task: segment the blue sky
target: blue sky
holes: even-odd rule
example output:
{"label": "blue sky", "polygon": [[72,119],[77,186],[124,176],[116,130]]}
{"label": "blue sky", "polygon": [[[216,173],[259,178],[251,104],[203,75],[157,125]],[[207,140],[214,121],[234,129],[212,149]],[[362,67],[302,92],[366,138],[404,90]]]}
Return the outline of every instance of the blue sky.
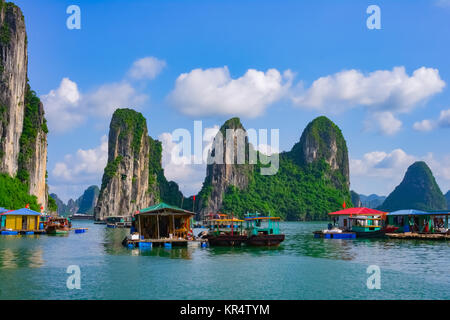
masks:
{"label": "blue sky", "polygon": [[[147,119],[150,135],[163,140],[166,154],[163,160],[167,177],[179,182],[186,196],[198,191],[205,173],[202,165],[176,167],[169,162],[170,133],[177,128],[193,129],[193,120],[202,120],[204,128],[219,126],[233,115],[240,116],[245,128],[280,128],[280,150],[290,150],[309,121],[322,114],[327,115],[341,128],[348,144],[351,166],[351,188],[361,193],[387,194],[400,182],[407,167],[416,160],[427,160],[443,192],[450,190],[450,151],[448,147],[450,120],[450,97],[448,85],[450,81],[450,45],[447,40],[450,29],[450,2],[444,1],[213,1],[106,1],[16,0],[24,13],[28,32],[30,84],[44,102],[50,129],[48,163],[50,192],[56,192],[61,198],[78,197],[86,186],[100,183],[107,151],[105,137],[114,107],[133,107],[142,112]],[[74,3],[81,8],[81,30],[68,30],[66,8]],[[366,9],[373,3],[381,8],[381,30],[368,30]]]}

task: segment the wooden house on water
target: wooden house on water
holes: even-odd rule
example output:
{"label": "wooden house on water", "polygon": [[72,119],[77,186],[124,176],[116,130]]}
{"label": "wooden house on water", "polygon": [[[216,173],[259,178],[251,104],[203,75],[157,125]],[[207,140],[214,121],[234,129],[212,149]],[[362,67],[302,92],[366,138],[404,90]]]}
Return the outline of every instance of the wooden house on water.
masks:
{"label": "wooden house on water", "polygon": [[125,239],[126,245],[139,246],[143,246],[147,243],[152,243],[152,245],[162,245],[187,246],[188,237],[191,233],[191,220],[195,214],[193,212],[182,209],[178,207],[169,205],[165,203],[160,203],[141,210],[134,217],[131,236]]}
{"label": "wooden house on water", "polygon": [[387,222],[388,226],[392,231],[386,235],[391,238],[410,239],[442,239],[449,240],[450,238],[449,222],[450,210],[444,211],[434,211],[428,212],[417,210],[410,209],[406,210],[400,210],[388,213],[387,216]]}
{"label": "wooden house on water", "polygon": [[13,234],[24,233],[28,234],[35,233],[41,233],[45,231],[40,228],[40,213],[27,208],[23,208],[23,209],[0,212],[1,226],[2,234]]}

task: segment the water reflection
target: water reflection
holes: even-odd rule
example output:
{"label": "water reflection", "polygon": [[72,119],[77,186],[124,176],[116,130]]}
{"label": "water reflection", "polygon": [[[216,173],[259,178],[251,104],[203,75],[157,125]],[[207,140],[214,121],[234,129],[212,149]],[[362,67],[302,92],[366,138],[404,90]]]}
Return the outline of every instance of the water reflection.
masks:
{"label": "water reflection", "polygon": [[0,251],[0,269],[9,269],[30,267],[31,268],[39,268],[44,264],[43,253],[41,248],[30,249],[24,248],[15,249],[17,248],[2,248]]}

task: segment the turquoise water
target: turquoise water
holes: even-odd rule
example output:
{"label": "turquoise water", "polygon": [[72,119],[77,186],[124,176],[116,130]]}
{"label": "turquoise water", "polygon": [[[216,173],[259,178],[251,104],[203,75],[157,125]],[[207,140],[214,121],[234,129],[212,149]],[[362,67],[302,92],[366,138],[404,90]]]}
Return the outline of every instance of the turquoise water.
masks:
{"label": "turquoise water", "polygon": [[[0,299],[7,299],[450,299],[450,243],[397,240],[344,240],[314,239],[311,231],[326,228],[326,223],[285,222],[280,225],[287,239],[279,248],[201,248],[196,246],[180,249],[155,248],[144,251],[123,248],[121,242],[129,229],[112,229],[86,221],[74,222],[74,227],[89,227],[87,233],[64,236],[0,236]],[[365,272],[369,265],[378,265],[381,270],[381,289],[368,290],[366,283],[369,274]],[[68,265],[79,265],[81,272],[81,289],[67,289],[66,282],[70,275],[66,273]]]}

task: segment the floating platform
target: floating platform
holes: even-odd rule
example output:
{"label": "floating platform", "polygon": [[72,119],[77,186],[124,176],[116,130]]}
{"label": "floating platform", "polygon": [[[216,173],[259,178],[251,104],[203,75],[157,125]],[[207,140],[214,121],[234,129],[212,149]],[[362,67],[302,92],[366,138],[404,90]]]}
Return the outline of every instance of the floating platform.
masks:
{"label": "floating platform", "polygon": [[80,233],[84,233],[89,229],[87,228],[77,228],[73,229],[75,233],[79,234]]}
{"label": "floating platform", "polygon": [[148,247],[157,246],[169,248],[174,247],[187,247],[188,243],[188,240],[182,239],[153,239],[137,240],[133,240],[125,238],[123,242],[123,245],[129,248],[134,248],[139,247],[137,248]]}
{"label": "floating platform", "polygon": [[0,233],[2,235],[31,235],[40,234],[44,234],[46,233],[45,230],[2,230]]}
{"label": "floating platform", "polygon": [[340,233],[336,232],[331,232],[315,231],[314,233],[313,231],[314,237],[315,238],[334,239],[356,239],[356,233],[354,232],[344,232]]}
{"label": "floating platform", "polygon": [[403,233],[386,233],[386,236],[392,239],[407,239],[426,240],[450,240],[450,234],[440,233],[420,233],[407,232]]}

